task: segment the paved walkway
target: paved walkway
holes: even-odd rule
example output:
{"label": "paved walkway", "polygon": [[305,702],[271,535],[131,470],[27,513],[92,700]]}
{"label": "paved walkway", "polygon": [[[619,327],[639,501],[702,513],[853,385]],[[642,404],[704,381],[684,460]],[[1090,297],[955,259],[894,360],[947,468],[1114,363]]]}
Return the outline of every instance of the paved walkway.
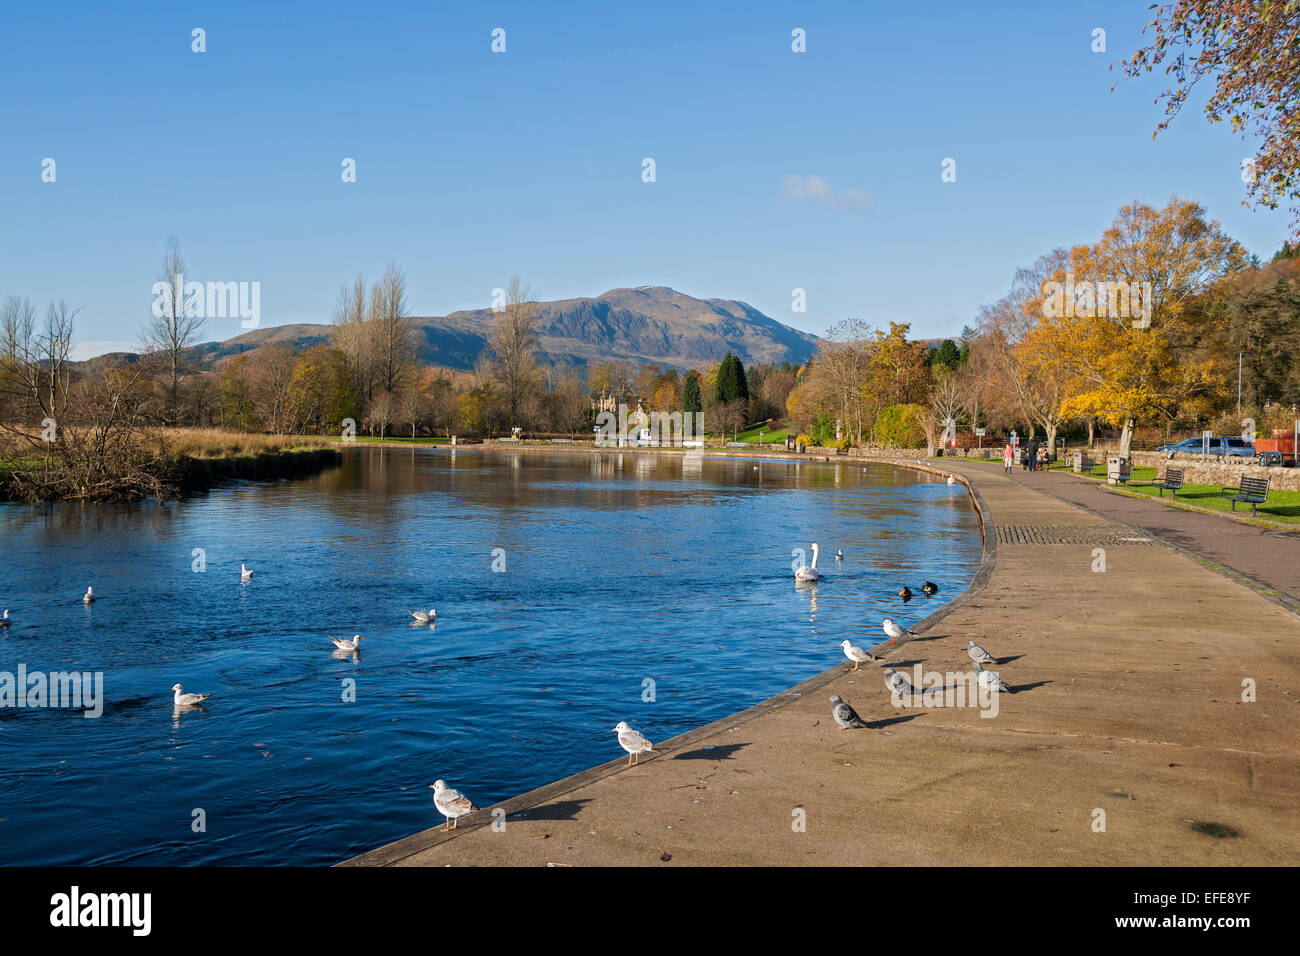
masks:
{"label": "paved walkway", "polygon": [[1241,523],[1224,517],[1181,509],[1154,501],[1113,493],[1102,481],[1077,477],[1068,472],[1025,472],[1017,468],[1012,475],[1014,480],[1139,528],[1237,571],[1294,599],[1300,600],[1300,531],[1275,530]]}
{"label": "paved walkway", "polygon": [[[658,745],[659,755],[628,769],[610,737],[612,762],[498,805],[504,827],[492,828],[490,811],[467,816],[454,834],[425,831],[348,862],[363,865],[505,864],[510,865],[900,864],[1295,865],[1300,862],[1296,793],[1300,791],[1300,646],[1295,613],[1178,552],[978,464],[952,466],[979,490],[997,559],[978,590],[888,656],[896,669],[968,673],[967,641],[974,639],[1002,659],[998,671],[1017,693],[1000,696],[998,716],[985,719],[975,708],[894,708],[876,664],[851,674],[842,664],[759,707]],[[840,693],[872,726],[843,732],[830,719],[828,696]],[[653,704],[610,715],[654,734]],[[1244,679],[1255,683],[1257,702],[1242,702]],[[474,780],[450,781],[473,796]],[[1105,549],[1105,571],[1097,570],[1097,547]]]}

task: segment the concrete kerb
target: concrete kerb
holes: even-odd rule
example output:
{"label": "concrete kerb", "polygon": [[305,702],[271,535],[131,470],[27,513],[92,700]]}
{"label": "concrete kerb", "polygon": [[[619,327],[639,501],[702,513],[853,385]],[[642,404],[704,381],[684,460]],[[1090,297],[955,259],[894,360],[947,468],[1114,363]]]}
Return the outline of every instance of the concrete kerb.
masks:
{"label": "concrete kerb", "polygon": [[[539,806],[627,768],[626,758],[618,758],[492,805],[458,820],[455,830],[443,831],[441,824],[334,864],[341,867],[391,865],[453,839],[460,833],[473,831]],[[987,508],[979,494],[964,476],[933,468],[923,463],[873,459],[873,463],[890,464],[944,477],[951,474],[968,492],[977,516],[982,542],[981,563],[968,587],[956,597],[912,627],[918,636],[967,603],[986,586],[996,564],[996,535],[992,533]],[[837,665],[749,708],[655,744],[656,755],[641,763],[668,758],[675,752],[682,752],[696,743],[792,702],[831,683],[844,672],[843,665]],[[905,638],[892,645],[876,645],[875,651],[883,656],[916,638]]]}

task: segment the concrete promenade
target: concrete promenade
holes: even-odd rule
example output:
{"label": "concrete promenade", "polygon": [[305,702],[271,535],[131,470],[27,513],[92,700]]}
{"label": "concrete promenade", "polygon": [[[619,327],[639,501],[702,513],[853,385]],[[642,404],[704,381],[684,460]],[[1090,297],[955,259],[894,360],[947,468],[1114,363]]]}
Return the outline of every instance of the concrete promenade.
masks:
{"label": "concrete promenade", "polygon": [[[997,669],[1017,693],[1001,696],[998,716],[984,719],[977,708],[893,707],[877,663],[852,674],[833,646],[826,660],[834,668],[757,707],[655,746],[659,754],[630,769],[610,733],[611,762],[505,802],[503,829],[493,829],[491,809],[462,819],[456,833],[425,831],[348,861],[348,865],[1021,865],[1297,865],[1300,855],[1300,619],[1287,607],[1140,531],[1051,496],[988,465],[944,461],[941,469],[970,481],[987,530],[985,564],[970,591],[887,655],[889,665],[910,675],[918,662],[926,671],[970,672],[965,643],[975,639],[1002,660]],[[841,732],[830,718],[829,695],[837,693],[856,708],[871,728]],[[1075,482],[1064,476],[1040,476],[1043,489],[1058,492]],[[644,729],[647,723],[631,713],[610,715],[610,727],[623,718]],[[1242,702],[1245,679],[1255,683],[1255,702]],[[450,781],[473,795],[473,781]]]}

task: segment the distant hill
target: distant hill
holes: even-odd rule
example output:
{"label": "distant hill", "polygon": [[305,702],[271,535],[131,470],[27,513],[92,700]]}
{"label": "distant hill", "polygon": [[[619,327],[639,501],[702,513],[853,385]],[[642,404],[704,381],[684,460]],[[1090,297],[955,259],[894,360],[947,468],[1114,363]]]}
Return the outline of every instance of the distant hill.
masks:
{"label": "distant hill", "polygon": [[[544,363],[565,362],[580,366],[616,359],[639,365],[650,361],[681,369],[706,366],[719,360],[730,350],[748,366],[770,362],[804,363],[813,354],[820,339],[780,323],[742,301],[723,299],[698,299],[666,287],[639,287],[611,290],[595,298],[578,298],[538,304],[540,357]],[[420,359],[428,364],[463,370],[472,368],[491,336],[494,316],[490,309],[455,312],[443,317],[415,317]],[[296,324],[255,329],[221,342],[206,343],[196,348],[203,367],[213,367],[227,358],[271,344],[286,344],[301,349],[329,341],[328,324]]]}

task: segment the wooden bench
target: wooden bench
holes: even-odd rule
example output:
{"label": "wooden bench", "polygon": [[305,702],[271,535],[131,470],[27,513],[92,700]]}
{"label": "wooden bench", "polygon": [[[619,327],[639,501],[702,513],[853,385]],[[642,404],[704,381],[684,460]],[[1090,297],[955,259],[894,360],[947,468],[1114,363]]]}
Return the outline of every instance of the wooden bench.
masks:
{"label": "wooden bench", "polygon": [[1164,490],[1170,490],[1172,495],[1176,497],[1177,491],[1181,488],[1184,478],[1184,470],[1167,467],[1164,474],[1158,477],[1152,484],[1158,488],[1161,498]]}
{"label": "wooden bench", "polygon": [[1257,505],[1266,501],[1271,479],[1267,477],[1243,477],[1238,488],[1222,488],[1218,497],[1229,499],[1232,503],[1232,510],[1235,511],[1236,502],[1251,503],[1253,516],[1256,512]]}

